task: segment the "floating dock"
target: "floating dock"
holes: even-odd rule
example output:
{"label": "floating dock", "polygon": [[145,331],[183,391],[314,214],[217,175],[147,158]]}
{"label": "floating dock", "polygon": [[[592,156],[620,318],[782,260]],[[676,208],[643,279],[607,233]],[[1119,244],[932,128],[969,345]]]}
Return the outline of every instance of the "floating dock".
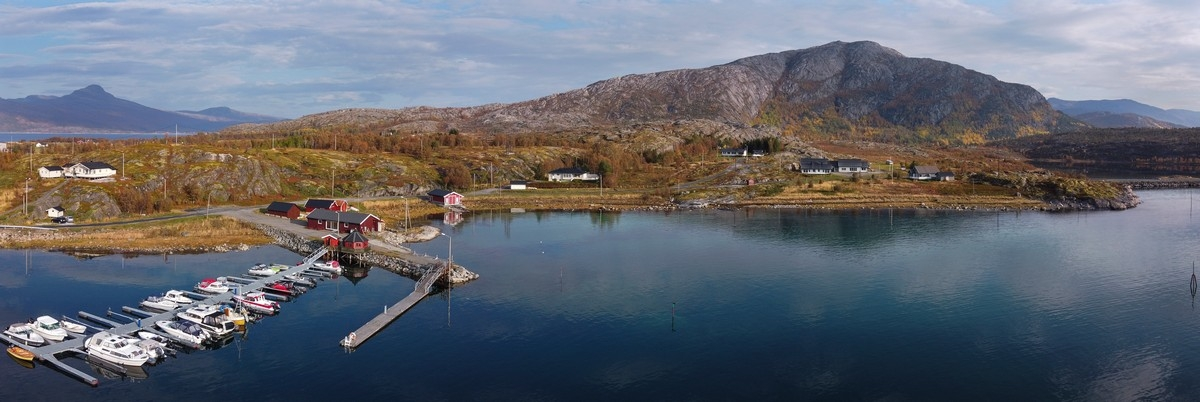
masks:
{"label": "floating dock", "polygon": [[[69,338],[63,341],[37,347],[28,346],[0,333],[0,341],[12,345],[17,345],[33,353],[38,361],[73,376],[91,386],[97,386],[100,380],[59,360],[59,354],[69,353],[87,355],[84,343],[92,334],[77,334],[71,333]],[[163,313],[152,313],[126,307],[124,311],[147,314],[147,317],[133,319],[131,323],[122,324],[100,316],[81,311],[77,314],[81,318],[108,327],[107,332],[123,335],[129,335],[139,330],[152,329],[156,321],[174,319],[181,308]],[[255,280],[240,287],[246,289],[259,289],[272,282],[283,279],[285,275],[302,273],[313,267],[313,263],[326,253],[327,249],[323,247],[306,257],[300,264],[271,276]],[[196,298],[198,302],[219,303],[232,300],[233,292],[227,292],[216,295],[203,295],[186,291],[189,297]],[[98,328],[88,326],[92,329]]]}
{"label": "floating dock", "polygon": [[442,277],[448,274],[449,265],[440,266],[432,272],[425,273],[415,285],[413,292],[400,301],[383,312],[346,337],[343,341],[343,346],[353,349],[358,347],[416,304],[431,292],[434,284]]}

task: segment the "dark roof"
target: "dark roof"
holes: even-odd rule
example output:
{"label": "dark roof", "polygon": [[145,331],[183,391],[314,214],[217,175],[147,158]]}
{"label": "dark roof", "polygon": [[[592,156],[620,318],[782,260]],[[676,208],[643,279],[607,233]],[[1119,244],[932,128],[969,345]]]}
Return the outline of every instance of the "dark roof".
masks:
{"label": "dark roof", "polygon": [[930,175],[937,174],[940,170],[935,166],[931,166],[926,165],[922,166],[915,166],[912,173],[917,174]]}
{"label": "dark roof", "polygon": [[272,212],[289,212],[293,208],[299,208],[298,206],[292,203],[279,201],[275,201],[270,203],[266,209],[267,211]]}
{"label": "dark roof", "polygon": [[368,242],[368,239],[364,236],[358,231],[352,230],[344,237],[341,240],[342,243],[361,242]]}
{"label": "dark roof", "polygon": [[102,169],[106,168],[109,169],[115,169],[114,167],[104,162],[92,161],[88,161],[79,163],[91,170]]}
{"label": "dark roof", "polygon": [[954,175],[952,172],[946,171],[940,171],[937,173],[938,177],[954,177]]}
{"label": "dark roof", "polygon": [[[373,214],[367,214],[355,212],[338,212],[327,209],[317,209],[308,214],[308,219],[316,219],[330,221],[337,221],[351,223],[363,224]],[[380,218],[374,217],[378,220]]]}
{"label": "dark roof", "polygon": [[526,185],[528,181],[524,180],[512,180],[511,179],[510,184],[519,185]]}
{"label": "dark roof", "polygon": [[451,194],[457,194],[454,192],[449,190],[441,189],[435,189],[428,192],[427,195],[432,196],[440,197],[444,197]]}
{"label": "dark roof", "polygon": [[828,160],[823,158],[802,158],[800,161],[801,170],[822,169],[831,170],[833,167],[832,162]]}
{"label": "dark roof", "polygon": [[305,205],[305,209],[329,209],[335,202],[335,200],[325,199],[309,199]]}
{"label": "dark roof", "polygon": [[60,166],[44,166],[41,168],[45,169],[49,171],[60,171],[64,169]]}
{"label": "dark roof", "polygon": [[588,173],[581,168],[577,167],[566,167],[568,168],[562,168],[554,170],[548,173],[552,174],[574,174],[578,175]]}
{"label": "dark roof", "polygon": [[867,161],[859,159],[840,159],[834,162],[839,168],[843,167],[856,168],[854,167],[863,168],[869,168],[869,164]]}
{"label": "dark roof", "polygon": [[721,153],[742,153],[746,152],[746,148],[724,148],[726,149],[721,149]]}
{"label": "dark roof", "polygon": [[65,209],[63,207],[59,206],[56,206],[49,208],[52,209],[59,211],[65,211]]}

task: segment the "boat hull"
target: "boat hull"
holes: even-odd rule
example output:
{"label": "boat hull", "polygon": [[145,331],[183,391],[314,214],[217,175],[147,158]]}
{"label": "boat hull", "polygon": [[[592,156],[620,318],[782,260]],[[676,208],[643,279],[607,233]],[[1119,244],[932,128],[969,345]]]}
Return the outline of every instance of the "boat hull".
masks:
{"label": "boat hull", "polygon": [[14,358],[25,361],[33,361],[35,355],[31,352],[20,347],[15,345],[14,345],[7,348],[8,354]]}

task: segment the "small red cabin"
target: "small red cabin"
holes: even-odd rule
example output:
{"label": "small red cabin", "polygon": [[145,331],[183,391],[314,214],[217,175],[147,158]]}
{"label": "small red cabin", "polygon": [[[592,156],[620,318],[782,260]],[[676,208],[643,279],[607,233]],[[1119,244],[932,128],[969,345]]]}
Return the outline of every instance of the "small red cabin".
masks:
{"label": "small red cabin", "polygon": [[428,192],[429,200],[434,203],[440,204],[446,206],[461,205],[463,199],[463,195],[452,191],[440,189],[436,189]]}
{"label": "small red cabin", "polygon": [[308,213],[306,227],[309,229],[316,229],[335,230],[341,233],[345,233],[356,230],[366,232],[384,230],[384,222],[378,217],[372,214],[367,214],[355,212],[342,212],[332,211],[325,209],[318,209]]}
{"label": "small red cabin", "polygon": [[325,209],[333,211],[339,211],[344,212],[349,210],[349,206],[346,200],[340,199],[309,199],[306,203],[304,208],[306,212],[310,213],[318,209]]}
{"label": "small red cabin", "polygon": [[323,236],[322,235],[321,240],[323,245],[330,248],[335,248],[339,246],[340,240],[337,236],[331,234],[327,234]]}
{"label": "small red cabin", "polygon": [[357,231],[350,231],[349,234],[341,239],[341,243],[340,250],[345,253],[357,253],[367,251],[369,248],[369,243],[367,238]]}
{"label": "small red cabin", "polygon": [[276,201],[268,205],[266,209],[266,213],[272,215],[284,217],[291,219],[298,219],[300,212],[300,207],[292,203]]}

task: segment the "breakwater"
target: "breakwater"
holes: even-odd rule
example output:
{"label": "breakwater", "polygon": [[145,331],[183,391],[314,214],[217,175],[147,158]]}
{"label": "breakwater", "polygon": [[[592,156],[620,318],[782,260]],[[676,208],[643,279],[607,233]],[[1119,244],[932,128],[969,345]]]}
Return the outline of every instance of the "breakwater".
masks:
{"label": "breakwater", "polygon": [[[415,255],[390,255],[372,251],[369,251],[355,256],[364,263],[416,279],[433,270],[438,266],[447,263],[446,261]],[[321,242],[292,232],[265,225],[254,225],[265,234],[274,239],[275,244],[300,254],[308,254],[324,246]],[[459,265],[455,264],[449,274],[449,281],[454,284],[460,284],[479,278],[478,274],[470,271]]]}

